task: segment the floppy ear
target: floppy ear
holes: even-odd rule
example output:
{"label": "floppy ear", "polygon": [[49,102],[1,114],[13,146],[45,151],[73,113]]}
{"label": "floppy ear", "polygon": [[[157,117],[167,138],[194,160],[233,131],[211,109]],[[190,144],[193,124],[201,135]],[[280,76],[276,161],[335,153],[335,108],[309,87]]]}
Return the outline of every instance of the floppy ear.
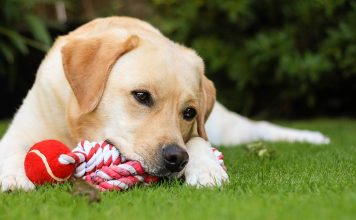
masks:
{"label": "floppy ear", "polygon": [[68,42],[62,49],[62,59],[65,75],[73,91],[82,114],[88,113],[94,110],[100,101],[104,91],[106,83],[112,68],[118,58],[138,45],[139,39],[137,36],[133,35],[124,41],[113,35],[104,35],[106,36],[88,39],[75,39]]}
{"label": "floppy ear", "polygon": [[212,110],[216,100],[216,91],[213,83],[207,77],[203,76],[202,83],[202,92],[200,100],[200,107],[198,112],[197,121],[198,132],[199,136],[205,139],[205,140],[209,140],[208,139],[205,129],[205,123],[209,116]]}

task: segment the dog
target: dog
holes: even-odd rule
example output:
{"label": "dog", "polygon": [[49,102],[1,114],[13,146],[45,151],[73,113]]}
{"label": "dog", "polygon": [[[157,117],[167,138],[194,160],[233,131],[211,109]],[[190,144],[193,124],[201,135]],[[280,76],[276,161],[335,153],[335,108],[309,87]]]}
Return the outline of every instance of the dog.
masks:
{"label": "dog", "polygon": [[228,175],[220,165],[210,149],[209,137],[212,144],[232,145],[249,142],[257,139],[299,141],[309,141],[315,143],[328,143],[328,138],[317,132],[292,130],[264,122],[254,122],[229,111],[215,100],[215,89],[213,83],[205,76],[203,60],[193,50],[173,42],[161,34],[156,28],[145,22],[134,18],[124,17],[112,17],[96,19],[57,39],[39,67],[34,84],[27,95],[0,143],[0,182],[2,191],[17,190],[33,190],[34,186],[25,175],[24,166],[24,158],[28,150],[34,143],[46,139],[57,139],[72,147],[82,139],[93,140],[105,140],[117,146],[128,159],[140,161],[147,173],[155,176],[176,178],[184,175],[187,184],[195,186],[219,186],[228,181]]}

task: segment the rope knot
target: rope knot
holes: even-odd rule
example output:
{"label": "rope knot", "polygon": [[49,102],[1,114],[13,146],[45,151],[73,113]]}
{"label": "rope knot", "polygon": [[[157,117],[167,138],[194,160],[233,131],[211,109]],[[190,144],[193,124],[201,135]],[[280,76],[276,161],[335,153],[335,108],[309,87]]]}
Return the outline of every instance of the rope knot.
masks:
{"label": "rope knot", "polygon": [[[58,159],[61,164],[74,164],[76,167],[74,174],[75,178],[84,178],[89,183],[95,185],[99,189],[103,191],[108,190],[125,190],[139,183],[144,183],[148,184],[159,181],[158,177],[148,175],[144,170],[141,164],[137,161],[126,161],[125,157],[122,155],[116,147],[104,141],[102,142],[91,142],[84,140],[79,143],[70,153],[60,155],[59,159]],[[223,156],[216,148],[211,148],[215,155],[221,166],[224,167]]]}

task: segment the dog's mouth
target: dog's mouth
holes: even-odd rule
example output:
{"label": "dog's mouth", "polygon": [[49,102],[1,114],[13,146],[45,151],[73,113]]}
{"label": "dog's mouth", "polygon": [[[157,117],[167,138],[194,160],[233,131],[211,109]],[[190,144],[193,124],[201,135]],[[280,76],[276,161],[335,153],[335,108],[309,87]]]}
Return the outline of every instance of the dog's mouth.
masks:
{"label": "dog's mouth", "polygon": [[163,168],[159,168],[155,167],[156,168],[150,169],[150,168],[143,165],[143,167],[146,172],[147,173],[152,176],[155,176],[161,178],[173,179],[177,179],[183,176],[183,171],[177,172],[173,172],[166,170],[168,169]]}
{"label": "dog's mouth", "polygon": [[[178,178],[182,176],[183,172],[184,171],[176,172],[172,172],[168,170],[162,165],[152,165],[147,163],[147,162],[142,155],[136,153],[134,154],[125,154],[124,147],[123,143],[118,143],[118,141],[114,141],[111,139],[106,139],[105,142],[116,147],[120,152],[126,159],[127,160],[131,160],[138,161],[147,174],[158,177],[163,178]],[[163,161],[162,159],[158,158],[157,159],[155,163],[156,164],[162,164],[164,163],[158,161]]]}
{"label": "dog's mouth", "polygon": [[[158,177],[163,178],[178,178],[183,175],[181,174],[184,172],[172,172],[167,169],[162,165],[160,165],[164,163],[158,161],[162,161],[161,159],[157,159],[157,162],[152,165],[148,164],[145,159],[141,156],[140,155],[138,159],[136,159],[141,165],[147,174]],[[129,157],[128,159],[130,159]]]}

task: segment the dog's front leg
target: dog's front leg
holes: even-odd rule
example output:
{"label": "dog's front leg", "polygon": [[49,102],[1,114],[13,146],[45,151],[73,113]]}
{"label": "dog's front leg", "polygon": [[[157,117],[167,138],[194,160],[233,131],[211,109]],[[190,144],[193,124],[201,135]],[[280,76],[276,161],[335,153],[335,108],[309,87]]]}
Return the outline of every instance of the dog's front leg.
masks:
{"label": "dog's front leg", "polygon": [[189,161],[186,167],[185,172],[185,179],[187,184],[190,185],[199,187],[216,186],[221,186],[224,182],[228,182],[228,176],[225,170],[220,165],[218,160],[212,151],[210,143],[199,137],[193,137],[187,144],[187,148],[189,156]]}
{"label": "dog's front leg", "polygon": [[34,189],[35,187],[31,181],[27,177],[25,173],[24,166],[24,159],[27,153],[27,149],[14,139],[10,140],[9,136],[5,136],[0,143],[0,179],[1,191],[8,191],[20,189],[26,191]]}

